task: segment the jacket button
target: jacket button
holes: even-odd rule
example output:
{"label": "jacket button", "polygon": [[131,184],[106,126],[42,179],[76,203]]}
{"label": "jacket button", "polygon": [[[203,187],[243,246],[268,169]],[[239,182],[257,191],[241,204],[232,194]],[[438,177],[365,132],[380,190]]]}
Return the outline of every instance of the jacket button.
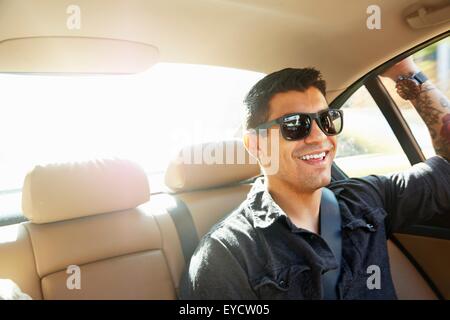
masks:
{"label": "jacket button", "polygon": [[367,224],[366,226],[371,230],[375,229],[373,228],[375,227],[371,224]]}
{"label": "jacket button", "polygon": [[282,279],[279,283],[279,285],[283,288],[287,287],[286,286],[286,282],[283,280]]}

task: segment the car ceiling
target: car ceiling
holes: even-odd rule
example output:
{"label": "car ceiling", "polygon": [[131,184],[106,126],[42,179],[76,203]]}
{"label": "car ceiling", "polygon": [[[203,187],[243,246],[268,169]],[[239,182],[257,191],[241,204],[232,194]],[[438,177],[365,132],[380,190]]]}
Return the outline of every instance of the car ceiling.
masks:
{"label": "car ceiling", "polygon": [[[48,36],[82,36],[121,39],[146,43],[156,46],[159,51],[159,62],[169,62],[216,65],[250,70],[267,73],[286,67],[297,67],[314,66],[320,69],[328,83],[329,97],[334,97],[359,78],[380,64],[416,45],[448,30],[450,23],[445,23],[429,28],[411,29],[402,17],[404,9],[418,0],[347,0],[343,1],[329,0],[311,0],[307,1],[291,0],[164,0],[156,1],[132,0],[122,1],[78,0],[74,1],[54,0],[0,0],[0,41],[13,38]],[[82,28],[78,30],[67,30],[65,22],[67,16],[66,7],[71,4],[79,5],[82,13]],[[381,30],[370,30],[366,27],[367,7],[375,3],[381,8]],[[430,4],[443,0],[421,1]]]}

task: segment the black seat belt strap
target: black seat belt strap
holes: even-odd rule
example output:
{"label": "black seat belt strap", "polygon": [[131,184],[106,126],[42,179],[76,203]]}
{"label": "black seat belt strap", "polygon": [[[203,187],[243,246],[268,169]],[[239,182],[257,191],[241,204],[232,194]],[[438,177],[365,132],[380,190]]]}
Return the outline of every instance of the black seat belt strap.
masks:
{"label": "black seat belt strap", "polygon": [[171,197],[175,200],[175,206],[170,207],[167,209],[173,221],[179,237],[186,265],[189,265],[190,259],[196,248],[199,242],[199,238],[190,211],[184,202],[176,196]]}
{"label": "black seat belt strap", "polygon": [[320,222],[321,236],[326,242],[330,248],[336,259],[338,264],[338,268],[327,272],[322,276],[323,290],[324,293],[323,298],[327,300],[338,300],[337,283],[341,270],[342,248],[341,221],[341,216],[339,206],[336,197],[332,191],[326,188],[323,188],[320,209]]}

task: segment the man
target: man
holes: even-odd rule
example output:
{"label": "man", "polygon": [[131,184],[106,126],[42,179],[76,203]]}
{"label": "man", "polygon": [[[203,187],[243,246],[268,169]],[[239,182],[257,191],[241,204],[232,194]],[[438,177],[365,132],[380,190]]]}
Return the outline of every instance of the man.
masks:
{"label": "man", "polygon": [[[249,152],[259,159],[265,176],[256,181],[247,198],[238,209],[215,226],[201,241],[182,280],[179,297],[187,299],[320,299],[324,298],[323,275],[339,267],[336,257],[320,233],[320,209],[323,187],[329,185],[338,200],[341,218],[342,256],[336,290],[338,299],[395,299],[396,295],[390,273],[386,240],[390,233],[433,216],[450,212],[450,127],[450,111],[449,100],[424,78],[410,57],[392,67],[384,75],[396,81],[399,94],[412,102],[429,129],[437,156],[417,165],[402,173],[389,176],[369,176],[362,179],[355,178],[331,184],[331,166],[336,153],[336,135],[341,131],[343,115],[337,111],[329,111],[325,96],[325,83],[316,69],[285,69],[266,76],[251,89],[245,101],[247,109],[245,144]],[[261,159],[273,156],[260,146],[279,131],[279,169],[267,175],[266,164]],[[372,266],[379,268],[380,283],[374,289],[367,286],[367,269]],[[268,128],[265,136],[257,131]]]}

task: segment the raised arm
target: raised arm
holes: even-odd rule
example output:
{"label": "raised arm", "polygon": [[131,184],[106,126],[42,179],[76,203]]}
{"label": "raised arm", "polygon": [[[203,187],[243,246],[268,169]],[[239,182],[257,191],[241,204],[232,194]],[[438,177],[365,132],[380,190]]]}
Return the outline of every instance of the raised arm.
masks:
{"label": "raised arm", "polygon": [[[441,156],[450,161],[450,101],[429,79],[421,85],[419,94],[414,99],[409,99],[425,123],[430,133],[436,154]],[[400,76],[407,77],[420,71],[418,67],[414,62],[412,58],[408,57],[395,65],[386,71],[383,76],[391,78],[393,81],[397,81]],[[397,84],[397,89],[402,91],[402,87]]]}

